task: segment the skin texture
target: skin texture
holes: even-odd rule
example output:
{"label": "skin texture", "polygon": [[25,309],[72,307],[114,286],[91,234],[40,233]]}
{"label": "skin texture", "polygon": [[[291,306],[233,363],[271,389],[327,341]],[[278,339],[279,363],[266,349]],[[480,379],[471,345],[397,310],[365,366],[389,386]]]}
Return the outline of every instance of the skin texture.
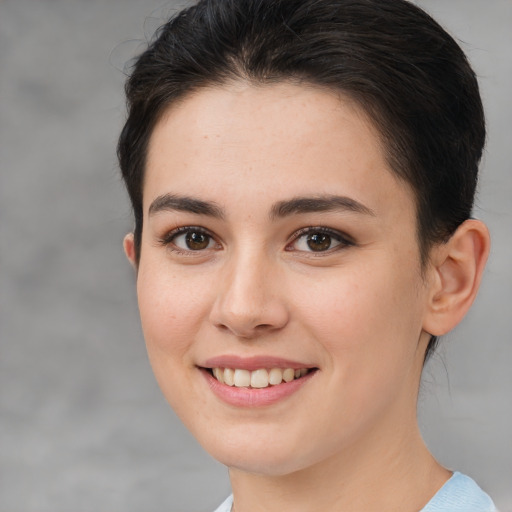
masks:
{"label": "skin texture", "polygon": [[[284,510],[420,510],[451,474],[435,462],[423,443],[417,427],[416,402],[424,355],[430,334],[444,334],[460,320],[474,299],[489,246],[488,232],[479,221],[467,221],[447,244],[433,249],[428,267],[422,271],[416,233],[415,201],[410,188],[391,174],[376,130],[361,111],[347,99],[321,89],[289,84],[256,87],[243,83],[201,90],[172,107],[157,125],[151,138],[144,185],[144,225],[137,279],[139,306],[148,352],[154,373],[169,403],[208,452],[229,467],[237,512]],[[212,393],[200,368],[209,358],[226,355],[280,357],[319,369],[295,394],[266,407],[237,407],[225,403]],[[326,211],[276,213],[278,204],[300,197],[316,198],[347,197],[365,208],[337,208]],[[150,206],[167,194],[214,203],[214,211],[200,213]],[[313,252],[301,229],[325,227],[333,232],[331,249]],[[173,235],[175,229],[188,227],[189,235],[200,227],[207,235],[204,249],[190,250],[184,233]],[[135,264],[132,234],[125,238],[126,255]]]}

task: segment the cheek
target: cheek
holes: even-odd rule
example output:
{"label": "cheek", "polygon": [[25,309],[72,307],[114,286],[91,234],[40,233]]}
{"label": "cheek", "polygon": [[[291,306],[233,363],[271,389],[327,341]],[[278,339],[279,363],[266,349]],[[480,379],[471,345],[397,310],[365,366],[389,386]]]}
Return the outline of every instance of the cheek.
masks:
{"label": "cheek", "polygon": [[204,317],[207,289],[196,282],[190,282],[178,273],[154,263],[150,262],[140,266],[137,280],[137,293],[142,326],[150,357],[156,352],[161,352],[169,359],[180,357],[188,350]]}
{"label": "cheek", "polygon": [[141,322],[148,355],[155,377],[166,399],[177,414],[188,424],[199,404],[200,396],[194,404],[194,410],[190,411],[190,391],[193,385],[194,365],[193,353],[195,341],[207,315],[208,307],[209,288],[204,285],[205,280],[191,280],[183,276],[183,272],[172,272],[167,264],[156,261],[150,262],[149,258],[140,264],[137,280],[137,290]]}
{"label": "cheek", "polygon": [[299,314],[305,325],[324,346],[327,356],[334,367],[342,368],[346,373],[360,373],[370,368],[378,373],[389,374],[390,369],[404,363],[403,359],[413,357],[418,336],[421,331],[421,297],[418,291],[418,277],[414,270],[397,270],[404,267],[384,261],[379,265],[362,264],[346,270],[338,269],[336,274],[309,283],[307,287],[298,287],[296,294],[300,310]]}
{"label": "cheek", "polygon": [[363,267],[357,271],[353,268],[345,275],[339,274],[337,279],[330,279],[326,282],[316,281],[314,285],[309,287],[309,293],[300,295],[300,317],[309,334],[322,346],[323,362],[328,378],[325,388],[325,395],[330,399],[314,404],[316,417],[335,417],[335,421],[326,422],[325,438],[339,439],[338,429],[342,429],[346,435],[340,442],[347,442],[374,423],[376,418],[395,408],[394,404],[410,404],[410,410],[414,409],[414,394],[421,367],[416,351],[418,338],[421,328],[421,299],[415,291],[416,280],[415,276],[397,272],[388,267],[378,272],[374,266],[372,275]]}

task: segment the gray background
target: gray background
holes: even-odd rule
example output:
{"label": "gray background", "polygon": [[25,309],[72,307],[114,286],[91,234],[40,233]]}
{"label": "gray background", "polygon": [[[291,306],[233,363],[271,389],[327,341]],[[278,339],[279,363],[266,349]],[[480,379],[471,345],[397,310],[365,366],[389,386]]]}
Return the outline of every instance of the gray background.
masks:
{"label": "gray background", "polygon": [[[173,10],[173,4],[152,0],[0,0],[0,415],[0,512],[127,511],[211,511],[229,491],[226,470],[205,455],[176,419],[157,389],[147,362],[138,320],[132,272],[121,251],[122,236],[131,228],[130,210],[118,176],[114,148],[125,113],[122,92],[124,62],[144,47],[144,42]],[[425,372],[420,401],[420,419],[426,439],[437,457],[448,466],[469,473],[492,494],[503,512],[512,510],[512,318],[511,229],[512,57],[512,2],[508,0],[426,0],[419,2],[460,39],[480,77],[488,118],[489,135],[476,214],[489,224],[495,246],[476,305],[462,326],[444,338],[442,348]]]}

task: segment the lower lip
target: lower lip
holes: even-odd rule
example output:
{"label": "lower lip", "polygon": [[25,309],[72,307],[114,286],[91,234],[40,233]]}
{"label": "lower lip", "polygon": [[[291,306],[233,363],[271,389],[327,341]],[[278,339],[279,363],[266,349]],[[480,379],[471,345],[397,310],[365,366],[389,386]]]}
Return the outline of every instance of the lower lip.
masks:
{"label": "lower lip", "polygon": [[210,374],[207,370],[201,369],[201,372],[204,376],[210,388],[215,395],[223,401],[230,405],[238,407],[259,407],[271,405],[288,397],[295,393],[312,378],[316,371],[312,371],[300,378],[289,382],[284,382],[275,386],[269,386],[265,388],[250,388],[230,386],[221,383]]}

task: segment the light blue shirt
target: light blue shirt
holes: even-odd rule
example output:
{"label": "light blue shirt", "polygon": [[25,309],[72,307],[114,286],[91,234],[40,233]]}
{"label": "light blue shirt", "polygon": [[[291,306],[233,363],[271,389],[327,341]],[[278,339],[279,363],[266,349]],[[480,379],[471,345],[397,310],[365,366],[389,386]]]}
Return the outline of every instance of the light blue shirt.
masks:
{"label": "light blue shirt", "polygon": [[421,512],[496,512],[496,508],[490,497],[469,477],[458,472],[454,472],[451,478],[447,481],[422,510]]}
{"label": "light blue shirt", "polygon": [[[489,496],[469,477],[456,471],[451,477],[434,496],[420,512],[497,512],[493,502]],[[234,498],[230,495],[214,512],[230,512]]]}

